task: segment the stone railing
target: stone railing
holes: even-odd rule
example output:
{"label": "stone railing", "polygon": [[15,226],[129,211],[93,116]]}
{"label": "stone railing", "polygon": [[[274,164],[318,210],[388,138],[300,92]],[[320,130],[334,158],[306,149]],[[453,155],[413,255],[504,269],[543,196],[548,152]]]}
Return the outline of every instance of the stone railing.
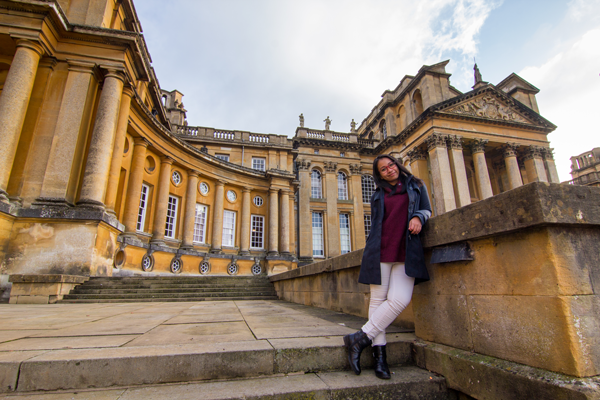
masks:
{"label": "stone railing", "polygon": [[324,140],[325,138],[325,134],[321,132],[308,131],[307,133],[307,137],[313,139],[319,139]]}
{"label": "stone railing", "polygon": [[268,135],[254,134],[250,134],[249,137],[249,141],[253,142],[268,143],[269,143],[269,137]]}
{"label": "stone railing", "polygon": [[189,126],[173,125],[173,132],[182,139],[199,140],[234,141],[249,145],[260,146],[267,144],[270,146],[292,147],[292,141],[285,135],[255,133],[244,131],[235,131],[195,126]]}
{"label": "stone railing", "polygon": [[181,135],[194,136],[198,136],[199,129],[198,127],[182,126],[176,126],[176,133]]}
{"label": "stone railing", "polygon": [[231,131],[225,131],[219,130],[221,131],[214,131],[213,136],[216,139],[235,140],[235,133]]}
{"label": "stone railing", "polygon": [[349,142],[350,142],[350,138],[348,135],[332,134],[332,140],[336,141]]}
{"label": "stone railing", "polygon": [[575,185],[586,186],[594,184],[600,184],[600,172],[593,172],[588,174],[580,176],[568,182],[571,185]]}
{"label": "stone railing", "polygon": [[358,143],[362,146],[368,148],[373,148],[374,146],[374,141],[369,139],[358,139]]}

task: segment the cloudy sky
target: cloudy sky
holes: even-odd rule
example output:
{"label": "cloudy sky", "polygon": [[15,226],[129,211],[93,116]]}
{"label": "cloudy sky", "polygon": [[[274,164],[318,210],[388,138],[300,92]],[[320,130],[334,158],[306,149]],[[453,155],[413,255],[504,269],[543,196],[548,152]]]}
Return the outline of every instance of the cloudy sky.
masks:
{"label": "cloudy sky", "polygon": [[452,73],[451,84],[463,92],[469,91],[473,83],[473,62],[475,58],[485,81],[497,84],[513,71],[540,89],[537,99],[541,114],[559,127],[549,136],[561,181],[570,179],[570,157],[600,146],[600,128],[595,122],[600,106],[600,0],[326,0],[170,0],[166,7],[164,0],[136,0],[135,4],[161,88],[183,92],[189,125],[293,136],[298,123],[298,114],[304,114],[307,127],[323,129],[326,116],[332,120],[331,130],[349,132],[351,118],[359,124],[379,101],[384,90],[395,88],[404,75],[414,75],[422,65],[449,59],[448,72]]}

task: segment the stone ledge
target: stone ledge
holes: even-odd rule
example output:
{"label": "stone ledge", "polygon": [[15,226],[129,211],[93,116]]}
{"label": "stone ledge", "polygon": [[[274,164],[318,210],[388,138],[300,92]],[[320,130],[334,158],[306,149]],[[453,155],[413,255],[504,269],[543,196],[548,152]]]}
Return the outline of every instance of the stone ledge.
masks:
{"label": "stone ledge", "polygon": [[600,399],[600,376],[588,378],[577,378],[504,360],[466,351],[443,345],[418,340],[413,343],[413,354],[417,366],[442,375],[446,378],[448,388],[456,390],[478,399],[496,400],[515,399],[567,399],[596,400]]}
{"label": "stone ledge", "polygon": [[101,209],[81,206],[79,207],[71,207],[59,206],[45,205],[38,208],[19,208],[16,215],[21,218],[61,219],[72,220],[90,220],[101,221],[122,232],[125,230],[124,225],[114,216]]}
{"label": "stone ledge", "polygon": [[487,199],[446,213],[430,219],[423,232],[423,241],[424,247],[429,248],[467,240],[477,239],[495,235],[508,233],[530,227],[553,224],[562,224],[583,226],[600,225],[600,188],[535,182],[505,192]]}
{"label": "stone ledge", "polygon": [[87,276],[68,275],[56,274],[41,274],[37,275],[29,274],[16,274],[9,276],[9,282],[14,283],[71,283],[80,284],[86,282],[90,278]]}
{"label": "stone ledge", "polygon": [[309,276],[316,275],[327,272],[332,272],[356,267],[360,265],[364,248],[343,255],[299,267],[293,270],[273,275],[269,277],[272,282]]}

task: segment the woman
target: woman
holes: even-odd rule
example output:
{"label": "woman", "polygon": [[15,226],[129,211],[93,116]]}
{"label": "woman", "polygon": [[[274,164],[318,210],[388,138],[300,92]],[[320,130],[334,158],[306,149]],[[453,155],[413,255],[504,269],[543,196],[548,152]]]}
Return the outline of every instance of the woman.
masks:
{"label": "woman", "polygon": [[344,337],[344,342],[348,350],[348,356],[351,367],[356,374],[360,374],[360,357],[362,350],[372,344],[376,376],[382,379],[390,379],[390,374],[386,359],[386,345],[385,330],[396,318],[410,302],[414,285],[430,279],[425,266],[424,255],[419,235],[423,226],[431,215],[431,208],[426,187],[421,179],[415,177],[393,157],[389,155],[380,155],[373,161],[373,175],[377,188],[371,198],[372,227],[364,250],[358,282],[370,285],[369,321],[357,332]]}

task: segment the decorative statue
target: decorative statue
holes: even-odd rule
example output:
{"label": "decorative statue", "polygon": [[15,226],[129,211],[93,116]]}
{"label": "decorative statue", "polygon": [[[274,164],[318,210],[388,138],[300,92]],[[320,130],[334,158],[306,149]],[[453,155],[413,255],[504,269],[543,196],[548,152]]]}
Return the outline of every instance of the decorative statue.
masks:
{"label": "decorative statue", "polygon": [[325,124],[325,129],[326,131],[330,130],[330,127],[331,121],[328,115],[327,118],[324,120]]}
{"label": "decorative statue", "polygon": [[300,127],[304,127],[304,117],[302,112],[299,117],[300,123]]}
{"label": "decorative statue", "polygon": [[482,76],[480,72],[476,63],[475,62],[474,68],[474,72],[475,84],[482,82]]}
{"label": "decorative statue", "polygon": [[351,125],[351,131],[352,133],[356,132],[356,123],[353,118],[350,125]]}

